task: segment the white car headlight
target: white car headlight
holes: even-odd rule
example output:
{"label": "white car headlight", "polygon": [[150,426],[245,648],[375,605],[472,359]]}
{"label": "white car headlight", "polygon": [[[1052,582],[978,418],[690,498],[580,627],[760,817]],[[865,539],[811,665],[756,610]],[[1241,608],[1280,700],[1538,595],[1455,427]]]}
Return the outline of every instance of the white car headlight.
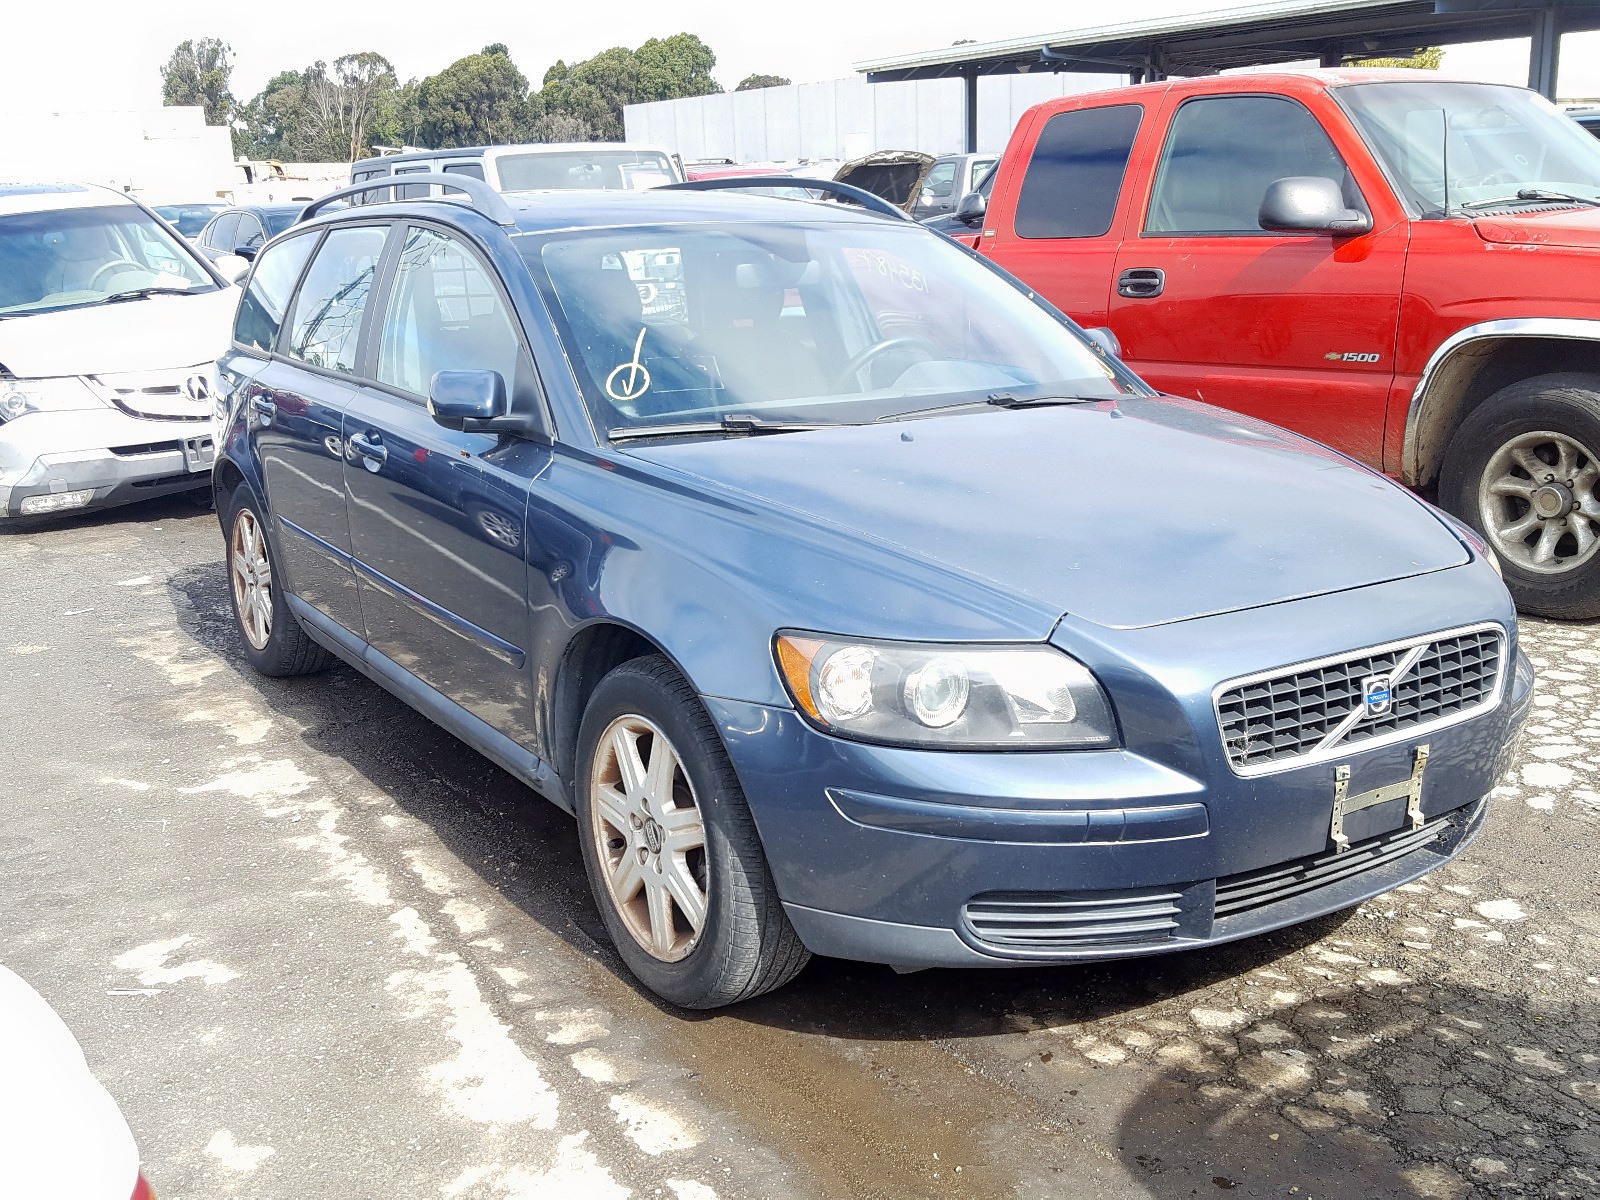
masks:
{"label": "white car headlight", "polygon": [[0,380],[0,419],[13,420],[29,412],[82,410],[103,407],[103,402],[84,380],[75,376],[53,378]]}
{"label": "white car headlight", "polygon": [[775,639],[778,665],[792,698],[810,721],[830,733],[868,742],[955,749],[1103,748],[1118,745],[1115,723],[1107,696],[1086,666],[1049,646],[970,646],[840,639],[788,631]]}

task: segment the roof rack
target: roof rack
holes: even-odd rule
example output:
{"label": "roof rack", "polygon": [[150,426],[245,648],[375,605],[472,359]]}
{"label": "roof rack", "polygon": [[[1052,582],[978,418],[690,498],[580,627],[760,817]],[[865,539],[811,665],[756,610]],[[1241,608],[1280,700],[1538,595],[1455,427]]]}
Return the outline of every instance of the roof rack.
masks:
{"label": "roof rack", "polygon": [[910,215],[881,197],[858,187],[833,180],[809,177],[774,175],[707,179],[659,186],[653,190],[707,190],[797,188],[828,193],[866,208],[881,215],[917,224]]}
{"label": "roof rack", "polygon": [[[465,194],[468,206],[501,226],[515,227],[516,220],[501,195],[485,182],[466,175],[435,172],[413,172],[400,176],[391,174],[379,179],[374,179],[336,190],[316,199],[302,210],[299,220],[308,220],[328,204],[347,197],[374,191],[419,185],[435,184]],[[440,197],[416,197],[412,199],[444,200],[455,203],[461,202],[447,194]],[[377,203],[398,202],[392,194],[387,201],[373,201]]]}

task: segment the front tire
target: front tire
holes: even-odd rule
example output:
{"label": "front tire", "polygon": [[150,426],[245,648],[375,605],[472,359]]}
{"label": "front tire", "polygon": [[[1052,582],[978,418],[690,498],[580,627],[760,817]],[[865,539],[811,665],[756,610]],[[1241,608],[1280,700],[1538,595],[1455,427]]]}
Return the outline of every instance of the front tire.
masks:
{"label": "front tire", "polygon": [[576,799],[584,863],[597,906],[620,956],[638,979],[660,997],[684,1008],[711,1010],[782,987],[799,972],[810,958],[782,909],[749,809],[722,744],[697,694],[663,657],[657,655],[626,662],[599,682],[584,713],[579,736]]}
{"label": "front tire", "polygon": [[1440,478],[1440,505],[1479,530],[1494,552],[1518,607],[1527,613],[1561,619],[1588,619],[1600,616],[1600,417],[1600,377],[1573,373],[1545,375],[1511,384],[1488,398],[1462,422],[1446,451]]}
{"label": "front tire", "polygon": [[335,661],[332,655],[309,638],[284,601],[278,561],[267,532],[267,522],[248,486],[241,484],[229,497],[225,530],[225,555],[231,605],[243,652],[253,668],[261,674],[277,677],[303,675],[327,669]]}

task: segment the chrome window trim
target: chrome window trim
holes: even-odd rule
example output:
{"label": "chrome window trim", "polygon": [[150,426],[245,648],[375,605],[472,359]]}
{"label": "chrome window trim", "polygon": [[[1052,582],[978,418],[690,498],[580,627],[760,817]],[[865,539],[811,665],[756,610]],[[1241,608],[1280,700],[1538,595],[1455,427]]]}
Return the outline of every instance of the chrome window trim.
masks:
{"label": "chrome window trim", "polygon": [[[1504,695],[1507,679],[1508,630],[1498,622],[1488,621],[1437,631],[1238,676],[1219,683],[1212,689],[1212,711],[1225,761],[1235,775],[1246,778],[1259,777],[1333,761],[1405,741],[1458,724],[1498,707]],[[1491,630],[1497,635],[1499,661],[1494,690],[1487,699],[1469,708],[1353,744],[1340,742],[1290,758],[1249,766],[1236,765],[1222,735],[1221,696],[1233,689],[1370,656],[1427,645],[1434,642]]]}

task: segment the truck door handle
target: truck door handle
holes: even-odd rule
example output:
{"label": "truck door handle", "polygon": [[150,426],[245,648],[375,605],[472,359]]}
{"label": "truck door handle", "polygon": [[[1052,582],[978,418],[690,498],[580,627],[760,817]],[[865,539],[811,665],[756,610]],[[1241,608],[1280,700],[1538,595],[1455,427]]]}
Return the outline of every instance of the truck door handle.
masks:
{"label": "truck door handle", "polygon": [[277,405],[260,392],[251,393],[250,401],[251,407],[260,418],[262,426],[269,425],[277,413]]}
{"label": "truck door handle", "polygon": [[1117,281],[1117,294],[1126,298],[1152,298],[1161,295],[1164,289],[1165,276],[1164,270],[1155,268],[1129,268],[1120,274]]}
{"label": "truck door handle", "polygon": [[347,446],[355,451],[362,460],[365,467],[369,472],[377,473],[387,459],[387,449],[382,445],[380,436],[374,431],[353,436],[347,439]]}

